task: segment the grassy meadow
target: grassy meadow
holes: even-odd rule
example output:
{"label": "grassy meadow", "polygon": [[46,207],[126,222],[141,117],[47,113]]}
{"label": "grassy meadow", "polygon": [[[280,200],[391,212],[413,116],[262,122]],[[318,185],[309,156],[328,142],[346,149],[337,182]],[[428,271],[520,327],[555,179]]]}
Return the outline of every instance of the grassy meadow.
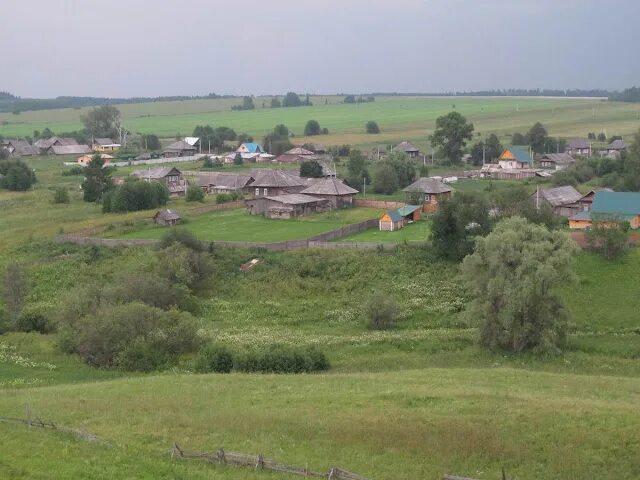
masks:
{"label": "grassy meadow", "polygon": [[[134,132],[153,133],[165,138],[189,135],[196,125],[228,126],[239,132],[246,132],[260,139],[277,124],[284,123],[297,135],[295,141],[319,141],[327,145],[350,144],[364,147],[410,140],[426,151],[430,151],[427,138],[434,128],[436,118],[454,109],[467,117],[474,123],[476,133],[483,135],[496,132],[506,144],[514,131],[524,133],[537,121],[542,122],[553,136],[568,137],[586,137],[588,132],[606,131],[608,135],[629,135],[640,127],[640,109],[638,105],[605,101],[596,99],[546,98],[420,97],[378,97],[375,102],[359,104],[342,104],[342,97],[312,97],[313,107],[281,108],[262,108],[262,102],[269,106],[270,97],[255,99],[256,109],[251,111],[230,111],[231,104],[239,103],[239,99],[224,99],[163,102],[119,106],[128,129]],[[24,112],[19,115],[0,114],[0,136],[30,136],[34,130],[42,130],[47,127],[56,132],[69,131],[81,128],[80,116],[87,108]],[[302,138],[305,123],[312,118],[331,131],[328,136]],[[380,135],[366,135],[363,125],[370,120],[377,121],[382,131]]]}

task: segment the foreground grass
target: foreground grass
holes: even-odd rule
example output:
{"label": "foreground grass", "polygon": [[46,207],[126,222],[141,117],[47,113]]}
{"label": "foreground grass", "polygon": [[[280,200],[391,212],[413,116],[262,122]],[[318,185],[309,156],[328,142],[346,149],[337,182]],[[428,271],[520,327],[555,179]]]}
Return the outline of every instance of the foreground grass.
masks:
{"label": "foreground grass", "polygon": [[[51,467],[80,479],[84,468],[94,472],[95,466],[85,467],[85,458],[66,455],[63,463],[54,455],[63,446],[95,456],[99,463],[112,461],[111,473],[116,476],[136,474],[147,478],[148,457],[164,459],[150,472],[168,469],[165,450],[175,441],[195,450],[212,450],[219,447],[268,455],[290,463],[325,471],[330,465],[340,465],[376,479],[439,478],[443,472],[457,472],[481,478],[495,478],[503,465],[512,478],[527,479],[552,478],[636,478],[640,473],[638,416],[640,412],[640,382],[636,379],[609,378],[524,372],[501,368],[480,370],[451,368],[371,374],[280,376],[237,375],[175,376],[149,377],[96,384],[60,386],[14,391],[0,398],[0,411],[17,416],[23,415],[25,402],[42,418],[52,418],[61,424],[81,427],[115,443],[118,448],[78,445],[76,440],[41,433],[35,443],[39,458],[51,460],[34,462],[20,455],[7,455],[6,447],[0,454],[0,469],[17,472],[26,471],[32,476],[52,475]],[[23,427],[3,427],[4,433],[11,433],[11,451],[25,450],[37,433],[25,434]],[[225,471],[211,465],[212,472],[230,478],[261,478],[265,475],[248,471]],[[186,478],[200,478],[204,466],[195,464],[177,466]],[[138,466],[132,465],[131,452],[139,452],[143,457]]]}

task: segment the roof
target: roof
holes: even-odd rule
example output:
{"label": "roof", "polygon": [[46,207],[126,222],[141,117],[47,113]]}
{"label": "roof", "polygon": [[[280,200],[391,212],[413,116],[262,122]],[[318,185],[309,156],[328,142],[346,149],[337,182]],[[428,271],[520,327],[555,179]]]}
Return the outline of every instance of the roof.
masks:
{"label": "roof", "polygon": [[39,155],[40,151],[37,146],[31,145],[27,140],[7,140],[6,143],[14,148],[13,154],[22,156],[23,155]]}
{"label": "roof", "polygon": [[640,215],[640,193],[636,192],[619,192],[597,191],[592,206],[592,213],[597,215],[620,216],[624,218]]}
{"label": "roof", "polygon": [[261,145],[256,143],[243,143],[239,148],[239,150],[243,146],[248,152],[253,153],[259,153],[263,151],[263,149]]}
{"label": "roof", "polygon": [[439,180],[431,178],[421,177],[410,185],[403,189],[404,192],[415,193],[421,193],[434,194],[450,192],[453,189]]}
{"label": "roof", "polygon": [[79,145],[79,143],[76,139],[69,137],[55,137],[57,141],[60,145],[68,145],[66,146],[73,145]]}
{"label": "roof", "polygon": [[523,163],[532,163],[530,152],[530,147],[525,145],[513,145],[503,151],[498,160],[516,160]]}
{"label": "roof", "polygon": [[162,209],[164,210],[160,210],[154,215],[154,219],[160,218],[166,221],[170,221],[182,219],[181,218],[177,211],[169,209]]}
{"label": "roof", "polygon": [[200,139],[199,137],[185,137],[183,140],[183,141],[191,146],[194,146],[199,143]]}
{"label": "roof", "polygon": [[167,146],[164,150],[165,151],[195,151],[196,149],[194,146],[189,144],[183,140],[179,140]]}
{"label": "roof", "polygon": [[263,198],[284,204],[295,205],[313,203],[324,201],[324,199],[303,194],[284,194],[286,195],[268,196]]}
{"label": "roof", "polygon": [[622,139],[616,139],[608,145],[607,149],[610,150],[624,150],[626,149],[626,145]]}
{"label": "roof", "polygon": [[567,146],[568,149],[588,149],[592,147],[588,141],[588,140],[581,138],[577,138],[570,141]]}
{"label": "roof", "polygon": [[303,186],[304,184],[303,180],[299,177],[281,170],[264,169],[256,172],[255,179],[251,186],[260,187],[290,187]]}
{"label": "roof", "polygon": [[174,173],[181,176],[181,172],[177,168],[173,167],[162,167],[158,168],[141,170],[137,170],[131,173],[131,175],[147,179],[159,179],[164,178],[170,174]]}
{"label": "roof", "polygon": [[546,161],[555,163],[560,165],[573,163],[576,161],[570,154],[566,153],[548,153],[550,154],[545,154],[541,157],[541,161]]}
{"label": "roof", "polygon": [[295,147],[285,152],[285,154],[292,155],[314,155],[314,152],[305,149],[301,147]]}
{"label": "roof", "polygon": [[419,152],[419,149],[408,141],[404,141],[402,142],[396,146],[396,149],[398,149],[402,150],[406,152]]}
{"label": "roof", "polygon": [[119,145],[110,138],[94,138],[93,143],[102,146],[104,146]]}
{"label": "roof", "polygon": [[222,187],[228,189],[240,189],[246,187],[249,182],[253,179],[253,175],[234,173],[210,172],[212,173],[201,173],[198,177],[198,182],[200,186],[207,186]]}
{"label": "roof", "polygon": [[145,153],[142,153],[136,157],[135,156],[135,160],[147,160],[151,159],[151,154],[147,152],[143,152]]}
{"label": "roof", "polygon": [[403,217],[398,210],[389,210],[383,215],[388,215],[394,223],[402,220],[404,218]]}
{"label": "roof", "polygon": [[43,150],[47,150],[49,148],[54,144],[57,142],[59,142],[59,138],[54,136],[47,139],[39,139],[33,143],[35,146]]}
{"label": "roof", "polygon": [[87,145],[54,145],[50,147],[54,154],[59,155],[82,154],[86,154],[92,152],[91,148]]}
{"label": "roof", "polygon": [[587,211],[581,211],[576,214],[570,217],[569,220],[576,220],[578,221],[583,220],[581,221],[587,220],[591,220],[591,212]]}
{"label": "roof", "polygon": [[[554,207],[571,204],[576,202],[584,196],[572,186],[561,186],[561,187],[539,190],[539,194],[551,205]],[[535,192],[533,196],[538,195]]]}
{"label": "roof", "polygon": [[411,214],[422,207],[414,205],[404,205],[406,206],[400,208],[397,210],[400,215],[404,217]]}
{"label": "roof", "polygon": [[342,181],[335,178],[327,178],[317,182],[301,191],[302,194],[329,195],[339,196],[344,195],[350,195],[358,193],[358,190],[352,188],[342,182]]}
{"label": "roof", "polygon": [[[78,162],[85,160],[90,161],[93,157],[93,155],[83,155],[78,158]],[[115,158],[114,156],[106,154],[102,153],[104,154],[100,154],[100,158],[106,160],[110,160]]]}

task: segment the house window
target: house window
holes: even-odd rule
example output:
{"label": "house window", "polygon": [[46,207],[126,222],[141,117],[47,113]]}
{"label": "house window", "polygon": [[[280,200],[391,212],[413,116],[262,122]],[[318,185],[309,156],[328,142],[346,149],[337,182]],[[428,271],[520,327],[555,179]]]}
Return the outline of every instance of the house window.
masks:
{"label": "house window", "polygon": [[425,194],[424,197],[424,201],[426,202],[430,202],[431,200],[431,195],[429,194]]}
{"label": "house window", "polygon": [[260,192],[260,190],[261,189],[257,188],[255,190],[255,195],[258,196],[259,196]]}
{"label": "house window", "polygon": [[268,190],[269,189],[265,188],[263,190],[263,194],[265,197],[268,193],[267,194]]}

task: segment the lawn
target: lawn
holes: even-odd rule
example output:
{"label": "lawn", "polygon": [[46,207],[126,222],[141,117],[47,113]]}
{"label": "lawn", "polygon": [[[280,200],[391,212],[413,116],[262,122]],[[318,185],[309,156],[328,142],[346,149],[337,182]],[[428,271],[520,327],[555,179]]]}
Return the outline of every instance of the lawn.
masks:
{"label": "lawn", "polygon": [[[235,209],[209,213],[189,218],[187,223],[181,227],[193,233],[201,240],[211,240],[257,242],[272,242],[305,239],[351,224],[378,217],[381,210],[368,208],[357,208],[345,210],[338,210],[321,214],[317,214],[290,220],[268,219],[260,215],[249,215],[245,209]],[[164,227],[150,225],[145,227],[124,233],[118,230],[107,232],[107,236],[113,238],[136,239],[154,239],[161,238],[168,230]]]}
{"label": "lawn", "polygon": [[374,242],[378,243],[387,242],[424,242],[428,238],[430,230],[430,221],[423,219],[413,223],[401,229],[392,232],[386,231],[381,231],[377,228],[368,229],[368,230],[336,240],[338,242]]}

